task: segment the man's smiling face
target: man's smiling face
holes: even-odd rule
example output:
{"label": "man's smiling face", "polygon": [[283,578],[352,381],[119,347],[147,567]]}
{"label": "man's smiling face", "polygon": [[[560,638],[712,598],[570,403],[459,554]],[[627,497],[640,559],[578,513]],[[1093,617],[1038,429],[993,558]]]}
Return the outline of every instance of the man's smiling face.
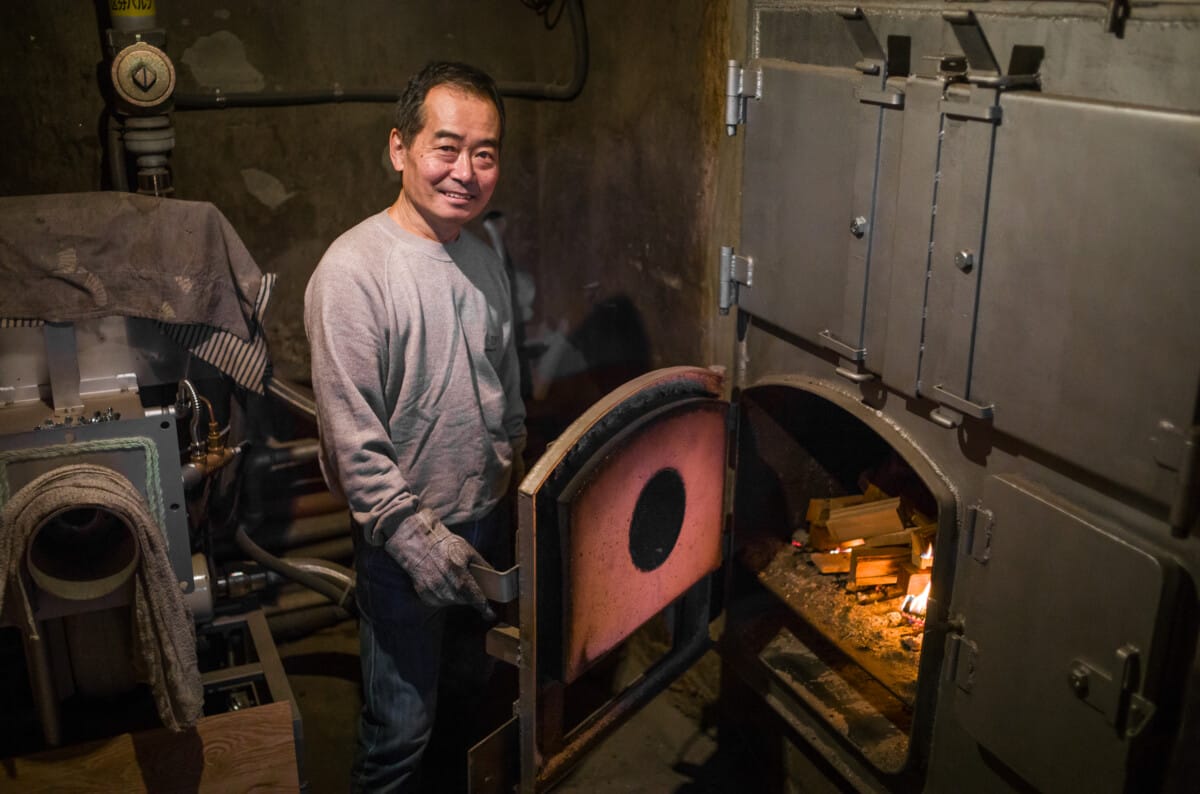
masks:
{"label": "man's smiling face", "polygon": [[390,134],[389,149],[392,165],[403,174],[402,195],[393,210],[395,219],[412,232],[445,243],[456,238],[462,226],[479,215],[490,201],[499,176],[500,119],[496,107],[489,101],[452,86],[439,85],[429,90],[423,105],[424,126],[407,147],[394,128]]}

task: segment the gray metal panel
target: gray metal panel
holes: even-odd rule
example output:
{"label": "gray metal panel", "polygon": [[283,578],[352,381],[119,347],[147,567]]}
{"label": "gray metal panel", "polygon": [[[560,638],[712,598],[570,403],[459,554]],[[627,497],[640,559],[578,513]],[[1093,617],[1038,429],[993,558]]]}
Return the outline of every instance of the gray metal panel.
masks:
{"label": "gray metal panel", "polygon": [[[1170,572],[1163,562],[1059,499],[1017,478],[988,478],[981,507],[993,513],[986,564],[967,556],[959,571],[973,580],[969,602],[964,605],[965,640],[975,651],[960,650],[955,678],[961,693],[954,703],[965,728],[983,745],[1040,791],[1123,791],[1126,766],[1134,739],[1123,738],[1102,712],[1071,688],[1070,675],[1082,663],[1115,676],[1116,652],[1127,644],[1137,649],[1141,666],[1131,688],[1139,694],[1153,694],[1160,671],[1160,631],[1169,625],[1173,605]],[[1093,696],[1101,692],[1103,682],[1093,675]],[[984,539],[976,537],[975,551],[980,553]]]}
{"label": "gray metal panel", "polygon": [[[929,260],[929,249],[939,142],[940,118],[937,108],[942,96],[942,84],[938,80],[910,78],[906,85],[898,168],[893,172],[886,158],[881,166],[880,194],[895,194],[895,219],[883,230],[890,237],[875,259],[883,262],[889,279],[890,302],[888,308],[881,374],[888,385],[906,394],[915,395],[920,361]],[[896,174],[896,183],[891,183],[886,175]],[[868,357],[868,368],[876,368]]]}
{"label": "gray metal panel", "polygon": [[1169,504],[1177,484],[1156,458],[1155,436],[1161,419],[1183,428],[1193,424],[1200,373],[1200,236],[1200,117],[1014,93],[1003,98],[1004,117],[997,134],[987,253],[979,311],[974,381],[980,391],[996,401],[995,427],[1142,493]]}
{"label": "gray metal panel", "polygon": [[819,345],[822,332],[832,329],[841,333],[846,289],[855,290],[860,301],[864,282],[847,286],[846,266],[853,214],[853,186],[861,105],[854,96],[860,75],[857,71],[762,61],[762,99],[748,101],[745,143],[742,232],[738,253],[754,259],[754,287],[739,291],[741,309]]}
{"label": "gray metal panel", "polygon": [[[971,365],[975,334],[975,318],[984,253],[984,225],[988,194],[994,127],[991,122],[943,114],[942,119],[942,138],[937,170],[938,178],[930,260],[925,345],[920,368],[920,393],[937,401],[948,400],[948,395],[977,403],[987,403],[976,396],[971,379]],[[956,263],[961,257],[969,257],[969,263]],[[974,105],[964,100],[962,105]]]}

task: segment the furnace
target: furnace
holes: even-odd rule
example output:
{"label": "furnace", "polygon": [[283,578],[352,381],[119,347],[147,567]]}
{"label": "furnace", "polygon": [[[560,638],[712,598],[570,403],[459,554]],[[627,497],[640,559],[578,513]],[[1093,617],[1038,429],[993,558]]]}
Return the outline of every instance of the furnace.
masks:
{"label": "furnace", "polygon": [[[1117,791],[1189,787],[1196,730],[1195,675],[1196,478],[1200,279],[1195,265],[1200,119],[1188,100],[1157,79],[1151,53],[1174,51],[1171,7],[1144,18],[1136,41],[1124,38],[1125,17],[1058,16],[1008,2],[972,8],[899,3],[840,8],[814,3],[747,3],[748,53],[728,63],[723,126],[741,152],[740,235],[714,253],[720,310],[733,316],[731,370],[676,368],[650,373],[613,392],[568,429],[522,482],[520,625],[496,632],[494,649],[522,670],[515,719],[479,748],[478,759],[519,752],[521,790],[549,789],[576,757],[714,644],[743,701],[762,706],[761,740],[786,758],[789,745],[862,791],[1074,790]],[[637,682],[596,709],[578,709],[580,677],[653,614],[664,615],[672,646]]]}

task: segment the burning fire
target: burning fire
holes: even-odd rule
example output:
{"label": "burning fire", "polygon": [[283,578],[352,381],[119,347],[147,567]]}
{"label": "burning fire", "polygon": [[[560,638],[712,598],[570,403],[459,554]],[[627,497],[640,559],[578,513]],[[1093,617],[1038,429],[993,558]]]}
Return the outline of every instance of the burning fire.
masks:
{"label": "burning fire", "polygon": [[931,542],[928,546],[926,551],[920,555],[922,560],[928,561],[932,561],[933,557],[933,546]]}
{"label": "burning fire", "polygon": [[917,616],[923,617],[926,613],[931,584],[930,581],[925,587],[919,595],[907,595],[904,599],[901,605],[901,611]]}

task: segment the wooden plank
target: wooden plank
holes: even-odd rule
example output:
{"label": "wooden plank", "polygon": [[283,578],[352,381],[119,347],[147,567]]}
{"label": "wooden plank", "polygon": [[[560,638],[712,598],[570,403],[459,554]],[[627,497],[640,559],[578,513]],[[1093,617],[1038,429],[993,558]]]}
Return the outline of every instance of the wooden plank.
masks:
{"label": "wooden plank", "polygon": [[933,564],[932,556],[927,558],[923,556],[934,542],[936,537],[936,526],[932,525],[919,526],[912,530],[910,542],[911,546],[911,554],[910,561],[913,566],[920,569],[927,569],[932,568]]}
{"label": "wooden plank", "polygon": [[202,718],[194,729],[173,733],[165,729],[120,735],[103,740],[0,761],[0,790],[65,794],[100,792],[228,792],[232,791],[293,792],[300,790],[290,702],[280,702]]}
{"label": "wooden plank", "polygon": [[903,562],[900,567],[900,581],[906,585],[906,595],[920,595],[930,583],[932,570],[928,569],[921,569],[908,562]]}
{"label": "wooden plank", "polygon": [[853,494],[848,496],[817,499],[810,499],[805,518],[809,523],[822,522],[827,518],[831,510],[861,504],[865,499],[864,494]]}
{"label": "wooden plank", "polygon": [[821,574],[848,573],[850,569],[851,553],[825,553],[815,552],[810,555],[811,561]]}
{"label": "wooden plank", "polygon": [[868,547],[874,548],[888,546],[896,546],[909,547],[910,543],[911,529],[905,529],[898,532],[894,532],[867,538],[864,543]]}
{"label": "wooden plank", "polygon": [[853,592],[864,589],[877,586],[895,584],[899,578],[897,574],[884,575],[859,578],[851,582],[847,581],[847,590]]}
{"label": "wooden plank", "polygon": [[847,589],[852,590],[867,586],[896,583],[899,579],[901,564],[909,558],[909,550],[905,548],[888,547],[873,549],[863,546],[854,549],[851,554],[851,562]]}
{"label": "wooden plank", "polygon": [[900,498],[896,498],[831,510],[825,525],[833,541],[842,542],[902,531],[904,527],[898,513]]}

